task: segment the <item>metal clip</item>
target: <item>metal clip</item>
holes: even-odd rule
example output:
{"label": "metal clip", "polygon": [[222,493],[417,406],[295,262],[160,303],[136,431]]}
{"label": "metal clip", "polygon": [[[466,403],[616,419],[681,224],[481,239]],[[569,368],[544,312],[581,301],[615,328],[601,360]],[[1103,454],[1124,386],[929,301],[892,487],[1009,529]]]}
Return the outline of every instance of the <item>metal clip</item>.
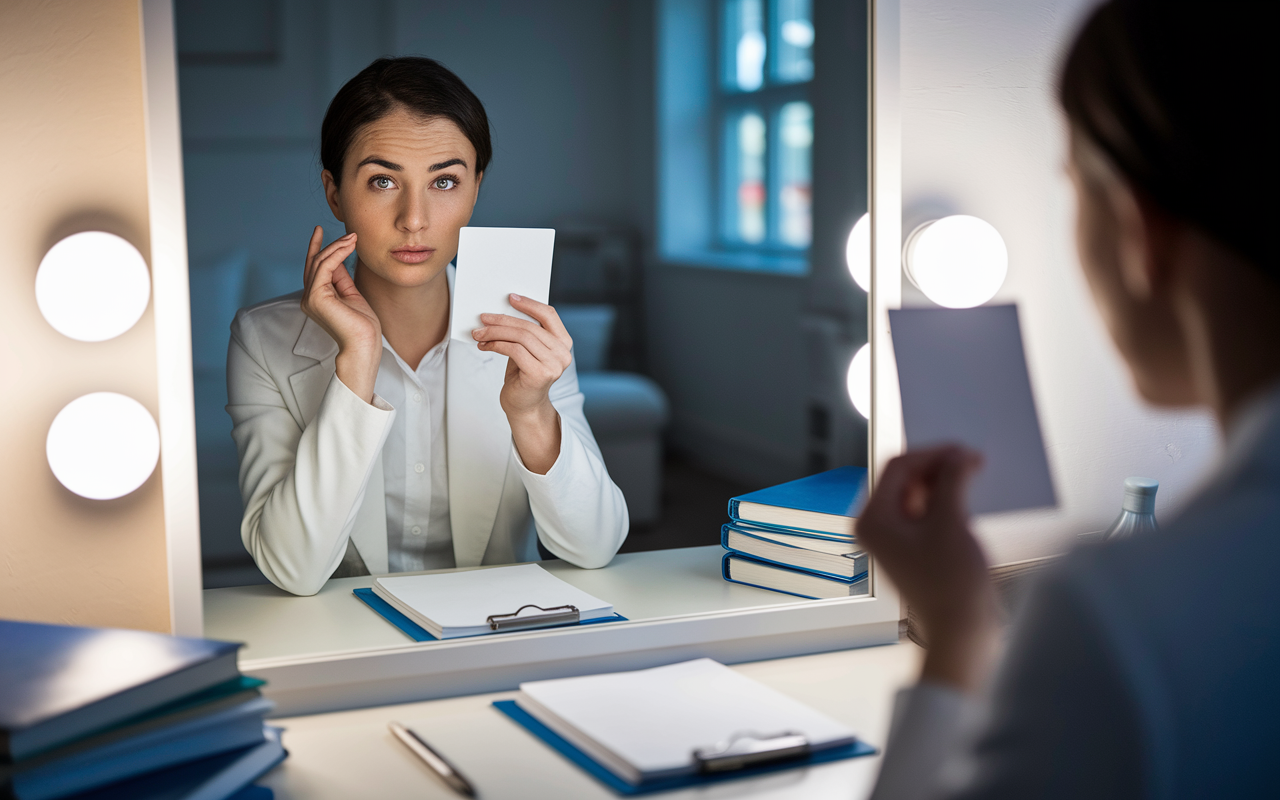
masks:
{"label": "metal clip", "polygon": [[[534,604],[526,604],[513,613],[490,615],[485,619],[493,631],[514,630],[562,624],[576,623],[580,622],[580,613],[576,606],[569,605],[547,608],[543,608]],[[519,616],[525,610],[532,608],[537,609],[545,613]]]}
{"label": "metal clip", "polygon": [[804,757],[810,753],[810,746],[805,735],[794,731],[787,731],[767,736],[751,732],[736,733],[728,740],[713,746],[695,749],[692,754],[701,774],[736,770],[759,764]]}

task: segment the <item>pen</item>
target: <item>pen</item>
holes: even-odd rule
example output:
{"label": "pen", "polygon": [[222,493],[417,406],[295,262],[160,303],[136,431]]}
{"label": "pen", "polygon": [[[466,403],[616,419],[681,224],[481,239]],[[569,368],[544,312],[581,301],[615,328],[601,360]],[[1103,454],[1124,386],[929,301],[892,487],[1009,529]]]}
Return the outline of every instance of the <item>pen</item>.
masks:
{"label": "pen", "polygon": [[476,797],[474,789],[458,770],[414,732],[398,722],[390,722],[388,726],[392,733],[449,786],[457,792],[468,797]]}

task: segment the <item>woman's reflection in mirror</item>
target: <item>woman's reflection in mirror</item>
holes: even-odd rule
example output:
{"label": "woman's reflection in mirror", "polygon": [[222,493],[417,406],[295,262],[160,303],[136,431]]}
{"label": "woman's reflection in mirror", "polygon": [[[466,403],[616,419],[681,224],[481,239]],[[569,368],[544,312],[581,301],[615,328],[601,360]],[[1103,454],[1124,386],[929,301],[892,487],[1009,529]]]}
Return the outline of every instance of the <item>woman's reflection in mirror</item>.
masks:
{"label": "woman's reflection in mirror", "polygon": [[[428,58],[402,57],[377,60],[338,90],[321,127],[321,177],[329,208],[348,233],[326,245],[317,226],[305,251],[303,292],[242,309],[233,322],[228,357],[228,408],[240,461],[239,480],[245,507],[240,536],[259,568],[276,586],[295,594],[314,594],[332,577],[538,560],[537,543],[564,560],[584,568],[602,567],[615,555],[629,528],[624,496],[610,478],[583,412],[571,350],[572,341],[553,307],[512,294],[511,304],[538,322],[486,313],[471,342],[449,341],[450,296],[460,230],[471,218],[492,153],[488,120],[482,102],[450,70]],[[354,254],[353,273],[344,263]]]}

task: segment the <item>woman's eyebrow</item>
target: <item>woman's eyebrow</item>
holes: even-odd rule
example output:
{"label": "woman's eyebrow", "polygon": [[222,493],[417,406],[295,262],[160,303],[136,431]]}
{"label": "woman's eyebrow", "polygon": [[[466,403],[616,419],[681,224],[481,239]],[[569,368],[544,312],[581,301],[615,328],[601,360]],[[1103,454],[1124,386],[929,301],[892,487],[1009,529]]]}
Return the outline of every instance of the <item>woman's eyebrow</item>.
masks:
{"label": "woman's eyebrow", "polygon": [[437,171],[451,166],[460,165],[465,168],[467,165],[464,159],[458,158],[454,158],[449,160],[431,165],[428,171]]}
{"label": "woman's eyebrow", "polygon": [[373,164],[381,166],[386,169],[394,171],[403,171],[403,167],[400,165],[375,156],[372,156],[365,159],[358,164],[357,169],[369,164]]}

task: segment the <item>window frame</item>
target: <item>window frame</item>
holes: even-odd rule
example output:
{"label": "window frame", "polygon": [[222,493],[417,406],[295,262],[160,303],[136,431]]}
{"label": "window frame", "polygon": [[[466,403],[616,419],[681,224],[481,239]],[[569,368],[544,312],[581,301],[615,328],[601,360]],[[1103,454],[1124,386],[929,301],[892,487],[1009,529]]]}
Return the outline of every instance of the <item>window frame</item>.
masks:
{"label": "window frame", "polygon": [[[726,14],[731,0],[714,0],[712,66],[714,71],[709,109],[713,172],[712,215],[714,230],[711,239],[714,248],[722,253],[785,258],[808,257],[810,245],[796,246],[785,243],[781,237],[781,198],[779,182],[782,155],[781,122],[782,108],[791,102],[804,102],[813,110],[808,89],[814,76],[802,81],[781,82],[775,79],[780,48],[776,44],[780,29],[777,21],[779,0],[762,0],[766,51],[763,85],[752,91],[736,90],[729,85],[731,55]],[[733,234],[737,227],[737,203],[732,199],[736,191],[736,121],[754,109],[764,118],[766,127],[766,147],[764,159],[765,235],[760,243],[745,242]]]}

